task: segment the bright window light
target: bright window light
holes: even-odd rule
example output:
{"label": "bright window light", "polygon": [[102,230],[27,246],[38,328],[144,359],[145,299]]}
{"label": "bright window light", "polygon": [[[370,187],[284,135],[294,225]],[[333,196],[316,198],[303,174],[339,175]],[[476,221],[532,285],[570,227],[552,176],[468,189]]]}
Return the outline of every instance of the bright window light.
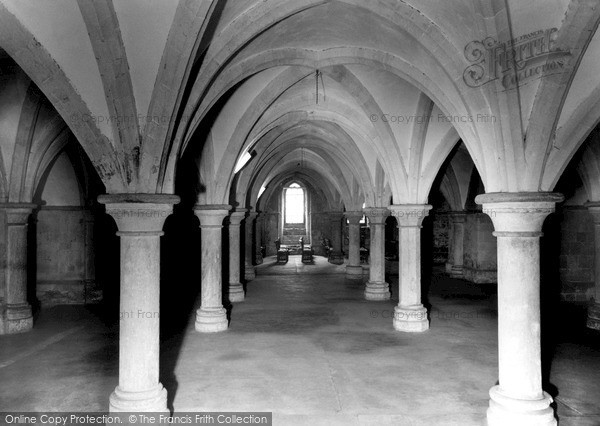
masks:
{"label": "bright window light", "polygon": [[249,152],[245,152],[239,159],[236,165],[234,170],[234,174],[238,173],[250,160],[252,156]]}
{"label": "bright window light", "polygon": [[295,224],[304,223],[305,203],[305,198],[304,191],[298,183],[292,183],[285,191],[285,223]]}

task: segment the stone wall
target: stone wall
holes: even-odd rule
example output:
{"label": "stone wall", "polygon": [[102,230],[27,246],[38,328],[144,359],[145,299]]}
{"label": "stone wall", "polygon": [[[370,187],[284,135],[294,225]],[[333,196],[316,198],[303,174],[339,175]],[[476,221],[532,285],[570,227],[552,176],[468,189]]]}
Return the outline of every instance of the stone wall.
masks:
{"label": "stone wall", "polygon": [[102,299],[102,291],[96,287],[95,275],[94,238],[93,240],[94,218],[90,211],[83,207],[83,198],[78,181],[78,177],[67,154],[63,152],[54,163],[40,191],[39,198],[34,201],[40,206],[31,227],[31,250],[34,255],[30,262],[35,265],[33,269],[35,280],[35,294],[42,307],[49,305],[95,303]]}
{"label": "stone wall", "polygon": [[266,252],[266,256],[276,256],[276,251],[275,240],[277,240],[279,231],[278,229],[279,219],[279,212],[267,212],[261,213],[263,222],[262,221],[261,238],[261,243],[265,248]]}
{"label": "stone wall", "polygon": [[497,246],[496,237],[493,236],[493,225],[491,219],[484,213],[477,212],[467,214],[465,224],[463,273],[465,279],[477,283],[497,283]]}
{"label": "stone wall", "polygon": [[100,290],[96,288],[94,277],[93,222],[92,217],[89,211],[80,207],[44,207],[37,213],[36,232],[36,295],[39,302],[44,306],[60,304],[72,304],[95,303],[101,300],[102,295]]}
{"label": "stone wall", "polygon": [[570,207],[563,207],[560,215],[561,219],[560,226],[560,246],[559,267],[561,283],[561,299],[568,301],[589,301],[594,295],[594,227],[592,219],[585,207],[572,206]]}
{"label": "stone wall", "polygon": [[441,212],[431,213],[433,228],[433,243],[432,247],[433,263],[436,264],[444,264],[448,261],[449,241],[449,235],[451,228],[448,214]]}

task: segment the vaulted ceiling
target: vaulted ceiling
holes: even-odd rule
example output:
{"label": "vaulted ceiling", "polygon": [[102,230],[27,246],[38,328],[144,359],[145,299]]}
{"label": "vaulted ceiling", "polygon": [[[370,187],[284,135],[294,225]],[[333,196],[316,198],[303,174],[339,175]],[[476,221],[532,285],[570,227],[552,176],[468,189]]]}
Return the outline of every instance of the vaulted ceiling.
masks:
{"label": "vaulted ceiling", "polygon": [[[180,157],[195,152],[204,190],[199,196],[200,203],[256,205],[260,188],[281,183],[301,166],[303,176],[349,210],[363,205],[387,205],[392,195],[395,203],[425,203],[435,178],[451,150],[462,140],[489,193],[552,190],[566,165],[600,119],[600,37],[597,33],[600,9],[596,0],[442,0],[276,0],[179,0],[58,0],[51,2],[0,0],[0,47],[7,52],[42,91],[84,148],[109,192],[173,193]],[[234,169],[246,151],[253,156],[236,175]],[[6,157],[10,138],[3,136],[0,146]],[[464,202],[465,194],[458,192],[456,203]],[[454,171],[462,179],[471,172]]]}

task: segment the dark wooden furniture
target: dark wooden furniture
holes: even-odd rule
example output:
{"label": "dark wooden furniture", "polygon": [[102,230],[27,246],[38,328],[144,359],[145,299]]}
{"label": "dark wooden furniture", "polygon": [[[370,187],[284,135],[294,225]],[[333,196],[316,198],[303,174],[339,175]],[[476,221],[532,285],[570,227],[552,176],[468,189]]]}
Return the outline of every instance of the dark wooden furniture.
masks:
{"label": "dark wooden furniture", "polygon": [[308,245],[303,245],[302,250],[302,263],[307,264],[312,264],[314,263],[313,256],[313,251],[312,246]]}
{"label": "dark wooden furniture", "polygon": [[277,263],[280,264],[285,264],[288,262],[289,258],[289,252],[287,248],[280,248],[277,252]]}

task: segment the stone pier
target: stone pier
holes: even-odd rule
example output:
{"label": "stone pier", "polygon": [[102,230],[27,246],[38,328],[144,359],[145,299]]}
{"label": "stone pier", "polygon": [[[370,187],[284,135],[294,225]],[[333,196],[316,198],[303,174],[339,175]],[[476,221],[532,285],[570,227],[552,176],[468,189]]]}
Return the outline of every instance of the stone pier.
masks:
{"label": "stone pier", "polygon": [[240,236],[241,234],[240,226],[246,215],[247,209],[237,209],[229,216],[229,285],[228,296],[230,302],[241,302],[245,300],[245,295],[243,285],[240,280],[241,276],[241,248],[240,244],[241,240]]}
{"label": "stone pier", "polygon": [[172,206],[179,202],[179,197],[171,195],[131,194],[101,195],[97,200],[106,206],[106,212],[114,218],[118,228],[117,234],[120,238],[120,293],[119,370],[119,384],[110,397],[109,410],[113,412],[167,412],[167,392],[159,381],[160,288],[160,237],[165,219],[172,213]]}
{"label": "stone pier", "polygon": [[449,248],[448,261],[446,264],[446,271],[451,275],[455,277],[463,277],[464,238],[464,233],[466,216],[466,212],[456,211],[449,214],[449,218],[452,225],[451,228],[451,235]]}
{"label": "stone pier", "polygon": [[423,306],[421,298],[421,229],[423,220],[428,214],[432,206],[428,205],[410,204],[406,205],[391,205],[390,209],[398,224],[399,232],[399,304],[395,307],[393,325],[396,330],[410,332],[421,332],[429,329],[429,321],[427,315],[427,309]]}
{"label": "stone pier", "polygon": [[377,207],[364,208],[364,213],[368,216],[370,229],[370,251],[369,280],[366,284],[365,291],[365,298],[368,300],[373,300],[377,301],[390,299],[389,283],[385,282],[385,222],[390,213],[387,208]]}
{"label": "stone pier", "polygon": [[26,332],[32,329],[33,325],[32,308],[28,301],[28,221],[31,214],[36,205],[27,203],[5,203],[0,205],[0,209],[4,212],[6,220],[5,236],[5,261],[6,303],[6,312],[1,312],[3,325],[0,334],[13,334]]}
{"label": "stone pier", "polygon": [[349,245],[348,250],[348,263],[346,267],[346,277],[352,279],[362,279],[363,273],[363,269],[360,263],[360,221],[363,216],[363,212],[345,212],[344,215],[348,222]]}
{"label": "stone pier", "polygon": [[255,221],[258,215],[258,213],[254,211],[250,211],[247,216],[245,220],[245,237],[244,252],[245,266],[244,277],[246,281],[250,281],[256,278],[256,269],[254,265],[254,247],[255,249],[254,240],[254,231]]}
{"label": "stone pier", "polygon": [[483,212],[489,215],[493,222],[498,243],[498,322],[499,384],[491,388],[487,417],[489,426],[511,425],[528,426],[557,424],[551,404],[553,400],[542,388],[540,317],[540,247],[539,240],[544,219],[554,211],[556,203],[564,199],[560,194],[548,193],[490,193],[477,196],[475,201],[483,206]]}
{"label": "stone pier", "polygon": [[223,221],[232,207],[228,205],[195,205],[194,210],[195,215],[199,218],[201,231],[201,305],[196,314],[195,329],[199,332],[208,333],[225,331],[228,327],[227,315],[222,300],[222,233]]}

